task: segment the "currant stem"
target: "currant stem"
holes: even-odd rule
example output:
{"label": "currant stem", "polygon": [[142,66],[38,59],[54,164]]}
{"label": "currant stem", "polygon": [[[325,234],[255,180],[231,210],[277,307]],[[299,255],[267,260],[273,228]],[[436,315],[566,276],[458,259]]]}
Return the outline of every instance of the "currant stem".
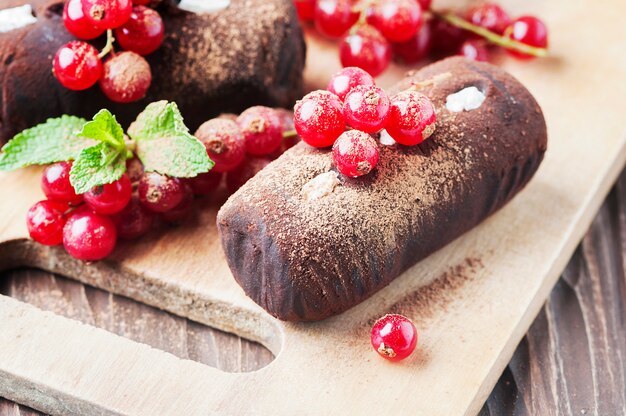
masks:
{"label": "currant stem", "polygon": [[530,55],[538,57],[545,57],[549,54],[546,48],[540,48],[528,45],[514,40],[507,37],[501,36],[482,27],[473,24],[451,13],[439,13],[431,10],[431,12],[434,16],[447,22],[452,25],[476,34],[484,38],[494,44]]}
{"label": "currant stem", "polygon": [[285,138],[289,138],[296,137],[298,134],[296,130],[295,129],[293,130],[284,131],[282,134],[282,137]]}
{"label": "currant stem", "polygon": [[352,27],[349,32],[352,35],[356,33],[358,29],[367,24],[367,12],[375,0],[362,0],[356,7],[359,13],[359,18],[355,24]]}
{"label": "currant stem", "polygon": [[108,29],[106,33],[107,33],[107,40],[106,44],[98,56],[98,58],[102,59],[103,58],[109,53],[113,50],[113,43],[115,42],[115,38],[114,38],[112,29]]}

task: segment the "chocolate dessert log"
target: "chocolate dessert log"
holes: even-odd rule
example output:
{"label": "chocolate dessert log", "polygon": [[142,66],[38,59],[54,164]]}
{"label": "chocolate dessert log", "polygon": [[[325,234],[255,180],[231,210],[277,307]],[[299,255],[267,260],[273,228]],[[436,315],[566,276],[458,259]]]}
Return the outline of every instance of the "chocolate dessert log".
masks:
{"label": "chocolate dessert log", "polygon": [[[126,127],[149,102],[165,99],[176,102],[181,110],[188,127],[193,131],[203,122],[219,113],[230,112],[238,113],[252,105],[289,106],[303,94],[302,74],[305,56],[305,47],[297,17],[291,0],[231,0],[230,5],[222,10],[204,14],[197,14],[180,10],[176,6],[177,0],[163,0],[159,9],[164,20],[166,37],[161,48],[147,58],[151,67],[153,80],[147,96],[142,100],[129,104],[116,104],[106,99],[97,86],[81,92],[75,92],[62,87],[52,74],[52,59],[60,46],[73,39],[62,23],[63,0],[2,0],[0,10],[26,4],[31,4],[38,22],[0,34],[0,145],[19,131],[61,114],[70,114],[91,118],[99,109],[108,108]],[[101,40],[94,45],[101,46],[105,42]]]}
{"label": "chocolate dessert log", "polygon": [[538,168],[547,146],[546,125],[540,108],[529,92],[513,77],[492,65],[452,57],[407,76],[391,93],[406,89],[416,82],[421,82],[420,90],[431,98],[437,112],[437,126],[432,136],[419,146],[380,145],[380,160],[374,172],[358,179],[349,179],[335,172],[329,150],[318,150],[301,142],[259,173],[228,200],[218,214],[217,222],[224,250],[233,275],[248,296],[274,316],[289,321],[319,320],[342,312],[373,295],[409,267],[470,229],[501,207],[523,188]]}

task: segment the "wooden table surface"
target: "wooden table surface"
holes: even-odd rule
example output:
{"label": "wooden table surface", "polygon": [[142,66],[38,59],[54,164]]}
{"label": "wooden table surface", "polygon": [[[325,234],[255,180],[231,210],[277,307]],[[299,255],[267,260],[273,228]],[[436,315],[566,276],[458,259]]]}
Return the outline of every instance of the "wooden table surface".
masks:
{"label": "wooden table surface", "polygon": [[[621,415],[626,414],[626,290],[626,169],[598,213],[592,225],[551,294],[545,306],[522,341],[479,415]],[[251,371],[272,362],[272,354],[261,345],[207,327],[119,296],[48,273],[35,270],[16,270],[0,275],[0,292],[44,309],[100,327],[112,332],[172,353],[178,357],[191,359],[227,371]],[[36,411],[0,398],[0,415],[40,415]]]}

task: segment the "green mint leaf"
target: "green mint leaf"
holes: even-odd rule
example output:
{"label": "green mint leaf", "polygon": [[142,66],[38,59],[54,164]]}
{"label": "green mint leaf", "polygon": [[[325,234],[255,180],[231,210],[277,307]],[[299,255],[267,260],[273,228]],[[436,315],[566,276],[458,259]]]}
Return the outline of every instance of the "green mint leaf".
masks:
{"label": "green mint leaf", "polygon": [[125,152],[112,147],[107,143],[102,142],[94,146],[84,149],[79,156],[74,162],[70,174],[70,182],[78,195],[89,191],[92,187],[110,183],[120,178],[126,170],[125,158]]}
{"label": "green mint leaf", "polygon": [[35,164],[44,164],[75,159],[84,148],[94,145],[94,141],[83,137],[77,137],[77,133],[87,121],[82,118],[64,115],[58,118],[48,119],[46,122],[25,130],[18,134],[3,146],[0,155],[0,170],[12,170]]}
{"label": "green mint leaf", "polygon": [[120,150],[125,148],[124,133],[122,128],[110,111],[103,109],[98,112],[93,118],[92,121],[87,122],[83,127],[78,136],[93,139],[107,144],[115,148]]}
{"label": "green mint leaf", "polygon": [[148,105],[145,109],[131,125],[128,130],[128,134],[135,142],[137,155],[142,162],[146,171],[153,171],[175,177],[194,177],[201,173],[207,172],[214,166],[214,162],[209,159],[205,146],[196,138],[190,134],[188,129],[185,125],[181,114],[176,104],[165,101],[160,101]]}

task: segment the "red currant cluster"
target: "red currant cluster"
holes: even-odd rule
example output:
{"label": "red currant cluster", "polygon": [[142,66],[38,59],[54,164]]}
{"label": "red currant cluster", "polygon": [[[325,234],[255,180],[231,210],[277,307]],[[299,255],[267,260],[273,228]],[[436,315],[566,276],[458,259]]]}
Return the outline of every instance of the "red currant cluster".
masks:
{"label": "red currant cluster", "polygon": [[[100,87],[105,96],[114,102],[127,103],[141,99],[145,96],[152,80],[150,66],[143,56],[151,54],[161,46],[164,36],[164,25],[160,14],[155,10],[146,6],[149,0],[68,0],[64,7],[63,18],[66,29],[78,39],[89,40],[98,38],[107,32],[107,43],[101,52],[85,41],[72,41],[62,46],[57,52],[53,61],[53,72],[58,81],[65,87],[72,90],[85,90],[99,82]],[[124,51],[116,54],[112,47],[115,39]],[[110,52],[112,56],[103,63],[102,59]]]}
{"label": "red currant cluster", "polygon": [[364,69],[373,76],[377,76],[387,68],[393,56],[407,64],[415,63],[429,56],[437,58],[456,54],[477,60],[488,60],[490,51],[487,45],[499,45],[518,58],[525,59],[545,55],[547,44],[547,28],[537,17],[525,16],[512,20],[498,4],[487,3],[473,7],[462,18],[453,13],[440,13],[430,10],[431,0],[293,0],[301,21],[313,22],[318,32],[330,38],[340,39],[340,59],[344,67],[355,66]]}
{"label": "red currant cluster", "polygon": [[[349,177],[358,177],[369,173],[378,163],[379,153],[377,144],[371,135],[379,132],[384,129],[395,142],[409,146],[417,145],[426,139],[434,132],[436,119],[434,107],[428,98],[414,89],[405,90],[390,98],[381,88],[377,87],[371,75],[358,67],[346,67],[332,77],[326,90],[320,90],[310,93],[296,103],[294,110],[294,122],[297,133],[309,145],[321,148],[333,145],[332,154],[335,165],[340,172]],[[346,132],[346,124],[353,129]]]}
{"label": "red currant cluster", "polygon": [[210,157],[215,163],[213,170],[191,178],[176,178],[153,172],[144,172],[143,166],[137,158],[128,160],[126,173],[112,183],[95,187],[83,194],[77,195],[70,181],[71,162],[58,162],[47,167],[42,174],[41,187],[47,199],[34,204],[27,213],[27,226],[31,237],[39,243],[52,246],[62,244],[68,253],[76,258],[87,261],[95,261],[107,257],[115,248],[118,237],[127,240],[137,239],[150,231],[159,219],[170,224],[180,224],[192,215],[194,197],[208,196],[218,189],[226,172],[226,186],[231,193],[235,191],[271,161],[299,141],[293,130],[293,118],[289,111],[262,107],[252,107],[239,116],[225,115],[208,121],[199,128],[196,135],[204,144]]}

